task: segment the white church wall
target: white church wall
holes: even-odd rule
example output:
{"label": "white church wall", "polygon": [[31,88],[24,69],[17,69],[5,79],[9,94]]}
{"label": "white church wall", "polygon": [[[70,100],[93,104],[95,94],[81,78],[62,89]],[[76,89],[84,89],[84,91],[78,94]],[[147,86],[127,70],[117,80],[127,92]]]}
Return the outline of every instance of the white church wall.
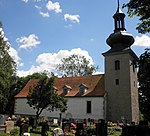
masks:
{"label": "white church wall", "polygon": [[[68,108],[66,112],[64,113],[62,113],[62,118],[66,118],[83,119],[87,119],[89,118],[97,120],[100,119],[104,119],[105,115],[104,114],[104,102],[104,97],[70,97],[66,99],[68,100],[67,104]],[[35,110],[28,105],[27,103],[27,99],[25,98],[17,98],[15,104],[15,114],[26,115],[35,115]],[[60,111],[58,110],[53,112],[49,112],[45,110],[44,110],[41,115],[41,116],[45,116],[50,117],[59,118]],[[86,113],[87,111],[87,101],[91,101],[91,113]]]}

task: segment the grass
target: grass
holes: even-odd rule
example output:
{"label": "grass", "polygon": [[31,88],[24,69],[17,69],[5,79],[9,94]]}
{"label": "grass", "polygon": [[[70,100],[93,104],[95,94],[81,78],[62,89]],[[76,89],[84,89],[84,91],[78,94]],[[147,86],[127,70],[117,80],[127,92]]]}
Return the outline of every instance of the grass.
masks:
{"label": "grass", "polygon": [[107,136],[120,136],[121,135],[121,131],[114,131],[114,133],[110,135]]}
{"label": "grass", "polygon": [[42,136],[39,134],[34,134],[32,132],[30,136]]}

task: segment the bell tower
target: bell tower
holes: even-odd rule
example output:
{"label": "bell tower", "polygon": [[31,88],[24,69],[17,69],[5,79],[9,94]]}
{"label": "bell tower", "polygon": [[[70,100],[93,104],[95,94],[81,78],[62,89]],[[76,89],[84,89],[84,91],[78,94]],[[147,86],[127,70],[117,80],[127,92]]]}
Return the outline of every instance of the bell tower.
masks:
{"label": "bell tower", "polygon": [[114,32],[108,37],[106,41],[110,48],[111,49],[106,52],[102,54],[105,58],[105,89],[107,93],[107,112],[106,118],[107,116],[107,121],[111,121],[115,122],[125,120],[129,122],[133,121],[138,123],[139,119],[139,107],[138,96],[137,75],[136,63],[138,59],[138,58],[131,48],[130,48],[133,43],[134,43],[134,39],[132,35],[128,33],[127,32],[125,28],[125,23],[124,21],[125,15],[121,10],[119,7],[119,0],[118,1],[118,7],[116,12],[113,17],[114,21]]}

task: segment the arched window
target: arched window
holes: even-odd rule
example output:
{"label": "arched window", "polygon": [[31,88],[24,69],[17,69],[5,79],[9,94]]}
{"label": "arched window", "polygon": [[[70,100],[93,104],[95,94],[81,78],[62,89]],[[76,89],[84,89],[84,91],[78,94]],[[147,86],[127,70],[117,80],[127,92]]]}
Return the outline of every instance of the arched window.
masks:
{"label": "arched window", "polygon": [[117,60],[115,62],[115,70],[120,70],[120,62],[121,61]]}

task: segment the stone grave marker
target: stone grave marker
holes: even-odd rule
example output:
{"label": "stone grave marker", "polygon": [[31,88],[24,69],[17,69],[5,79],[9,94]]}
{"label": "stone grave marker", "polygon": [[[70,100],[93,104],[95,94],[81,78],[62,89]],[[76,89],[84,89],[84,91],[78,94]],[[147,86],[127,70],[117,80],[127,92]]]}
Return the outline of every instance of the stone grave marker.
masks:
{"label": "stone grave marker", "polygon": [[63,131],[65,131],[69,132],[70,130],[70,122],[64,122],[63,121],[62,126]]}
{"label": "stone grave marker", "polygon": [[0,115],[0,125],[4,125],[5,123],[5,116],[4,115]]}
{"label": "stone grave marker", "polygon": [[10,131],[14,129],[14,121],[6,121],[6,133],[10,133]]}
{"label": "stone grave marker", "polygon": [[58,122],[58,119],[54,119],[53,122],[55,124],[59,123]]}
{"label": "stone grave marker", "polygon": [[60,128],[56,128],[53,130],[54,136],[63,136],[64,134],[62,129]]}

